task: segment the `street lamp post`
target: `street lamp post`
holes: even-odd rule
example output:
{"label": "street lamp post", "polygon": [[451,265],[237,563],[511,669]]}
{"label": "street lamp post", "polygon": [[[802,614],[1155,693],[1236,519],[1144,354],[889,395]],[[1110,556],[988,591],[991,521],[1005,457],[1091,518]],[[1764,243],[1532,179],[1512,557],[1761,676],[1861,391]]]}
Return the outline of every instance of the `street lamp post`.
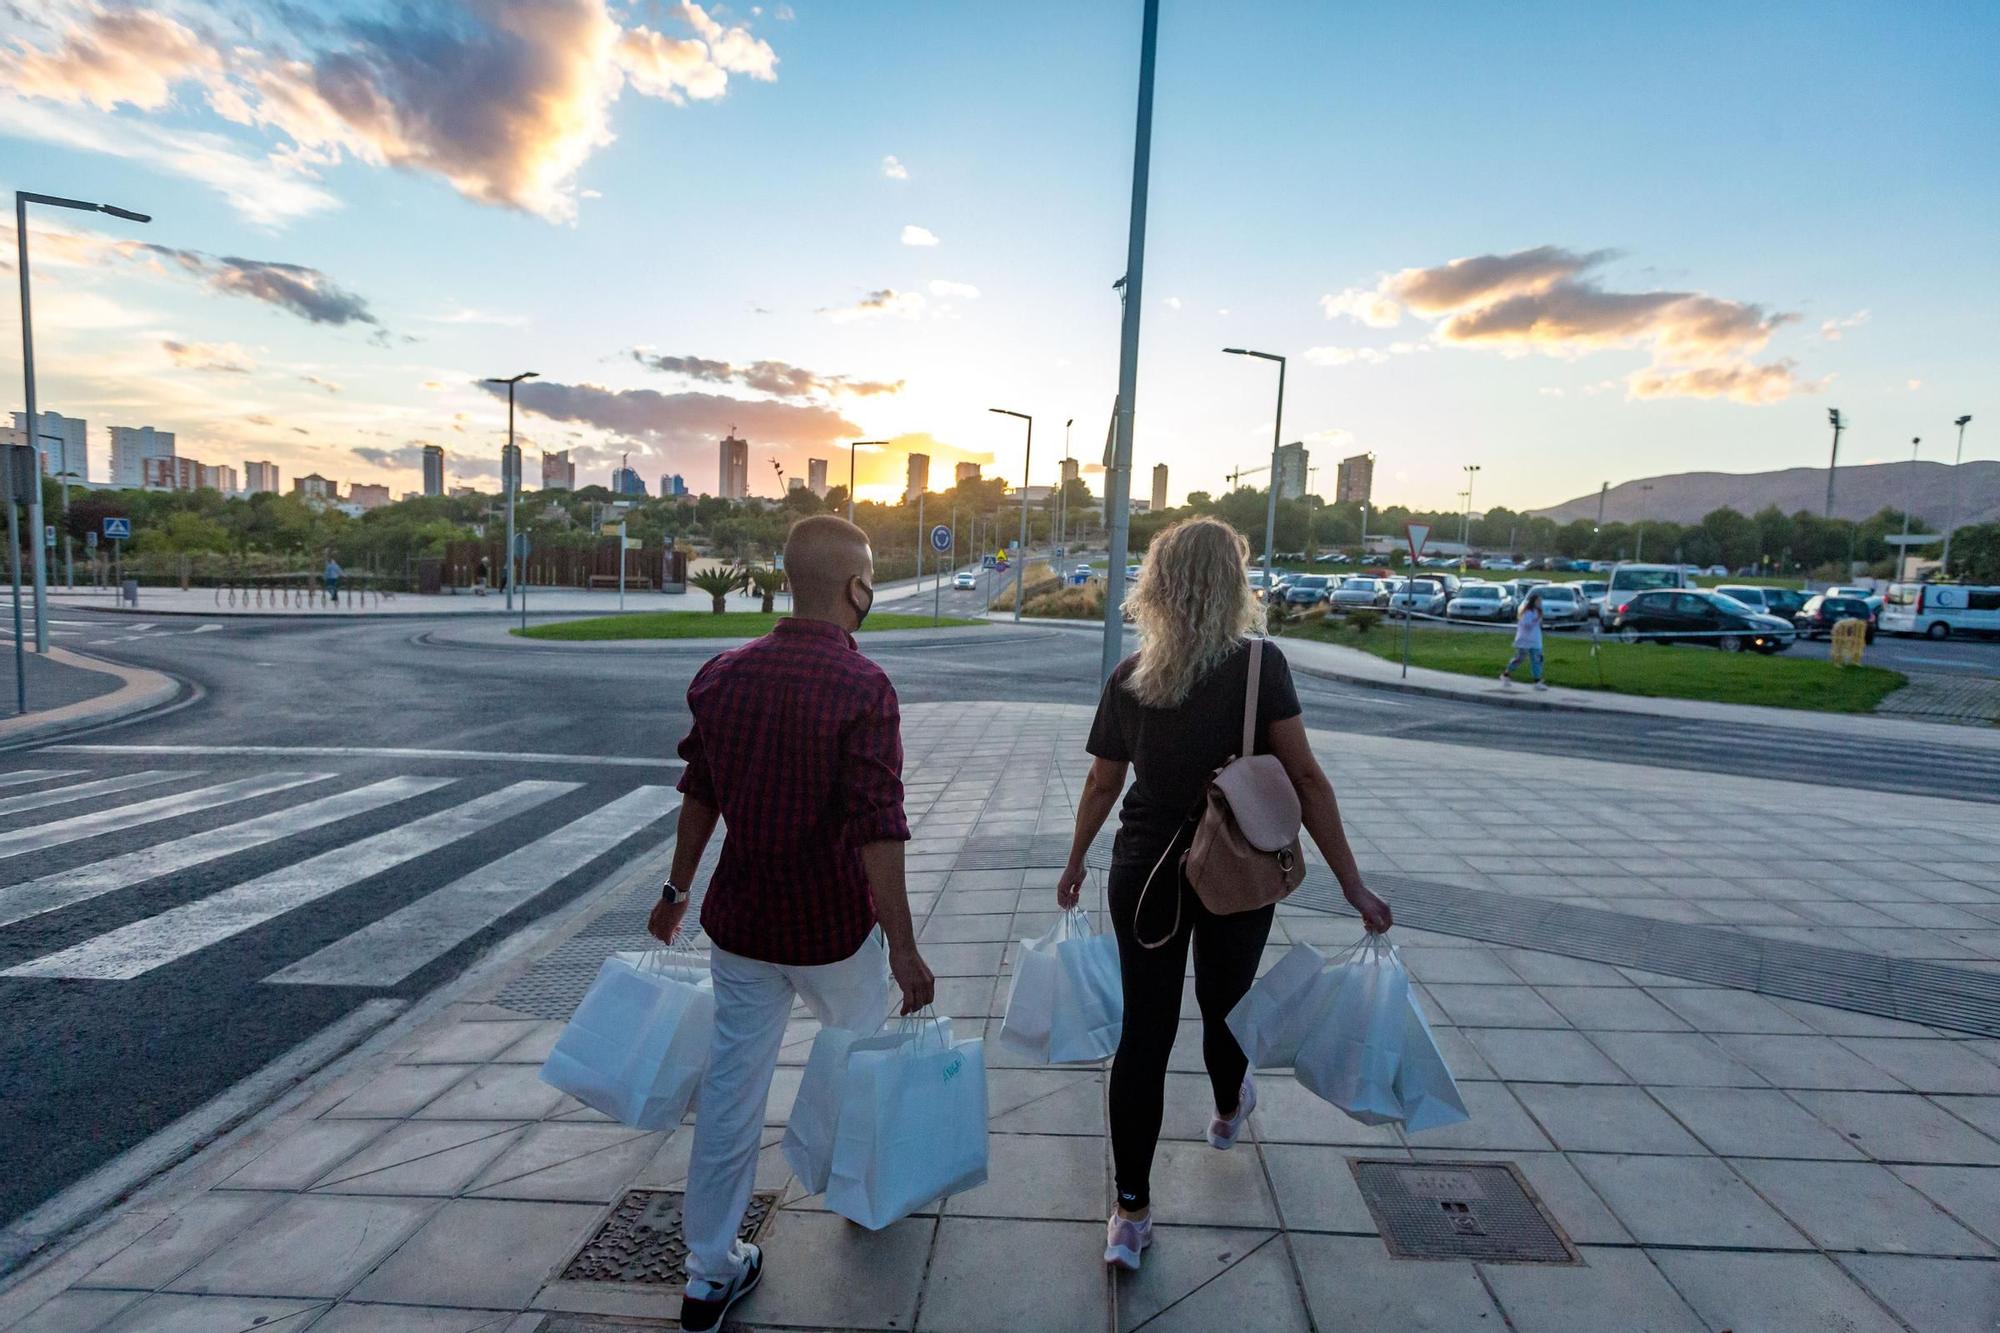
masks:
{"label": "street lamp post", "polygon": [[1467,473],[1468,483],[1465,492],[1466,505],[1462,524],[1461,543],[1460,576],[1463,577],[1466,571],[1469,551],[1469,527],[1472,491],[1477,472],[1481,470],[1481,465],[1465,465],[1463,469]]}
{"label": "street lamp post", "polygon": [[1286,364],[1286,358],[1281,355],[1241,348],[1224,348],[1226,354],[1244,355],[1277,362],[1278,368],[1276,417],[1274,421],[1273,446],[1270,467],[1270,487],[1267,497],[1267,516],[1263,560],[1265,593],[1268,598],[1272,582],[1274,538],[1276,508],[1280,483],[1282,415]]}
{"label": "street lamp post", "polygon": [[1019,548],[1016,563],[1013,620],[1017,624],[1021,619],[1028,548],[1028,479],[1031,463],[1033,419],[1031,415],[1000,408],[990,408],[990,412],[1022,419],[1027,423],[1021,491]]}
{"label": "street lamp post", "polygon": [[[31,449],[40,432],[33,351],[27,217],[27,206],[31,203],[107,214],[138,223],[150,223],[150,216],[110,205],[16,190],[17,265],[20,296],[23,359],[25,420]],[[38,478],[30,499],[29,513],[36,651],[46,654],[48,646],[46,603],[47,568],[43,537],[44,521]],[[68,512],[68,487],[66,478],[63,484],[64,515]]]}
{"label": "street lamp post", "polygon": [[1848,424],[1844,415],[1838,408],[1828,408],[1828,417],[1833,433],[1828,475],[1826,499],[1823,518],[1831,520],[1834,502],[1838,451],[1841,435]]}
{"label": "street lamp post", "polygon": [[1915,499],[1916,463],[1922,437],[1912,437],[1912,469],[1903,517],[1902,530],[1903,541],[1899,546],[1895,567],[1897,580],[1901,581],[1908,559],[1908,540],[1910,524],[1910,513]]}
{"label": "street lamp post", "polygon": [[1643,545],[1644,527],[1648,505],[1646,497],[1653,488],[1652,484],[1646,483],[1640,486],[1640,516],[1635,528],[1634,563],[1643,563]]}
{"label": "street lamp post", "polygon": [[1074,418],[1065,422],[1065,451],[1063,464],[1059,469],[1057,490],[1058,496],[1055,542],[1057,546],[1067,549],[1067,475],[1071,452],[1070,441]]}
{"label": "street lamp post", "polygon": [[847,501],[847,518],[850,523],[854,521],[855,509],[855,483],[856,479],[855,464],[856,451],[861,448],[868,448],[872,451],[886,446],[887,441],[850,441],[850,477]]}
{"label": "street lamp post", "polygon": [[[515,444],[515,388],[522,380],[538,377],[537,372],[528,371],[506,378],[489,377],[483,382],[491,384],[506,384],[508,393],[508,439],[503,458],[503,479],[506,496],[506,558],[507,580],[505,608],[510,613],[513,609],[517,575],[515,516],[516,493],[521,469],[518,451]],[[624,555],[621,544],[620,558],[622,574]]]}
{"label": "street lamp post", "polygon": [[[1951,503],[1950,516],[1946,529],[1941,568],[1944,577],[1950,577],[1950,560],[1952,537],[1957,522],[1959,499],[1957,487],[1955,483],[1951,488]],[[1956,419],[1954,423],[1958,431],[1957,450],[1954,457],[1953,472],[1953,483],[1957,482],[1956,473],[1962,454],[1965,428],[1972,419],[1971,414],[1965,414]]]}

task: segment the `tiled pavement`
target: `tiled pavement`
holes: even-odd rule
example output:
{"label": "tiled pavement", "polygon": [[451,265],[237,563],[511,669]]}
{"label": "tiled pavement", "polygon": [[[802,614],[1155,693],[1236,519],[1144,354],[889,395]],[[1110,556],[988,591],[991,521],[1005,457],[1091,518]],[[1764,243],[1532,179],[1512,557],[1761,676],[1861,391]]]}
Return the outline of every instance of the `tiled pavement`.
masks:
{"label": "tiled pavement", "polygon": [[1984,677],[1962,676],[1923,672],[1908,672],[1909,683],[1885,699],[1877,709],[1880,713],[1985,727],[2000,725],[2000,680]]}
{"label": "tiled pavement", "polygon": [[[1100,1069],[1028,1067],[991,1043],[992,1181],[876,1235],[854,1228],[798,1194],[776,1146],[813,1027],[799,1019],[771,1099],[760,1183],[788,1199],[768,1233],[769,1279],[740,1315],[750,1327],[897,1329],[1476,1329],[1772,1333],[1990,1330],[2000,1316],[2000,1042],[1577,959],[1401,929],[1403,951],[1474,1118],[1423,1136],[1357,1125],[1276,1073],[1265,1078],[1252,1141],[1221,1155],[1200,1140],[1207,1113],[1192,1000],[1186,1002],[1155,1189],[1162,1228],[1143,1274],[1109,1283],[1097,1259],[1108,1190]],[[534,1074],[560,1023],[492,1003],[527,963],[479,977],[449,1010],[318,1085],[140,1198],[0,1298],[0,1326],[27,1329],[577,1330],[614,1316],[664,1321],[676,1302],[656,1292],[549,1280],[626,1189],[679,1183],[689,1135],[637,1133],[606,1122],[541,1085]],[[2000,837],[1989,808],[1828,789],[1319,734],[1366,868],[1990,970],[2000,956]],[[925,951],[958,1027],[997,1026],[1012,945],[1051,920],[1053,869],[953,870],[966,840],[1067,832],[1088,711],[1063,705],[909,708],[912,882]],[[1579,1268],[1390,1259],[1347,1166],[1357,1157],[1514,1161],[1584,1256]],[[1286,907],[1272,941],[1343,945],[1358,933],[1354,920]],[[1828,837],[1815,826],[1846,815],[1897,837]],[[575,937],[539,967],[581,968]],[[637,905],[607,900],[606,922]]]}

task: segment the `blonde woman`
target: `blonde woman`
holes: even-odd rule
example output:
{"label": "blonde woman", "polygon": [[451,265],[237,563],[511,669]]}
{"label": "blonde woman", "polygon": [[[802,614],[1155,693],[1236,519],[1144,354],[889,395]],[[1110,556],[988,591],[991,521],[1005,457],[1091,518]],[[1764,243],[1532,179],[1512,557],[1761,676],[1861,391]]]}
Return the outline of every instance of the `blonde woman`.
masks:
{"label": "blonde woman", "polygon": [[[1075,906],[1081,895],[1085,854],[1124,788],[1129,766],[1137,774],[1120,813],[1107,896],[1123,972],[1124,1028],[1110,1075],[1109,1114],[1118,1202],[1108,1224],[1106,1263],[1136,1271],[1151,1240],[1150,1173],[1162,1122],[1165,1078],[1177,1031],[1190,945],[1215,1111],[1206,1138],[1218,1150],[1234,1146],[1257,1102],[1254,1079],[1225,1019],[1254,981],[1275,908],[1230,915],[1211,914],[1183,881],[1178,868],[1211,774],[1238,750],[1248,671],[1247,635],[1263,618],[1246,578],[1247,545],[1237,530],[1214,518],[1193,518],[1154,537],[1130,605],[1141,638],[1137,653],[1120,664],[1105,687],[1086,748],[1095,758],[1079,802],[1071,854],[1057,891],[1061,907]],[[1310,751],[1288,665],[1274,644],[1262,651],[1256,750],[1278,755],[1301,798],[1305,825],[1371,932],[1387,931],[1393,921],[1388,906],[1364,886],[1343,830],[1332,786]]]}

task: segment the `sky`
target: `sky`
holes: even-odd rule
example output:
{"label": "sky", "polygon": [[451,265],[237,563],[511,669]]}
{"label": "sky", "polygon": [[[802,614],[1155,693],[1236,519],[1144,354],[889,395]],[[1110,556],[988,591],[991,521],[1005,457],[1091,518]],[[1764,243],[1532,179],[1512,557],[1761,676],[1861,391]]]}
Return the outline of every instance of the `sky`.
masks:
{"label": "sky", "polygon": [[[123,205],[153,222],[37,207],[30,228],[39,404],[90,421],[93,476],[109,477],[108,425],[171,428],[183,456],[416,489],[422,444],[444,445],[451,481],[493,487],[506,430],[506,396],[479,381],[529,370],[516,417],[532,486],[542,449],[570,448],[582,482],[603,481],[626,455],[652,488],[666,472],[716,491],[718,437],[731,426],[752,442],[752,490],[771,495],[818,456],[844,481],[850,442],[864,498],[899,493],[908,451],[930,453],[934,488],[964,459],[1018,483],[1027,430],[994,406],[1034,415],[1030,482],[1051,483],[1062,451],[1100,459],[1116,386],[1139,37],[1140,0],[1067,4],[801,0],[734,6],[623,0],[236,1],[0,0],[0,186]],[[1324,494],[1340,456],[1376,454],[1376,502],[1451,509],[1477,464],[1475,506],[1540,507],[1640,476],[1825,464],[1829,406],[1850,418],[1842,461],[1950,460],[1956,416],[1973,413],[1965,457],[2000,458],[1994,363],[2000,344],[2000,89],[1991,78],[2000,10],[1986,3],[1705,6],[1228,4],[1165,0],[1160,32],[1135,434],[1135,495],[1165,461],[1174,500],[1269,462],[1276,368],[1220,350],[1241,345],[1288,356],[1281,436],[1306,442]],[[21,407],[17,308],[5,302],[0,396]],[[0,228],[12,290],[12,223]]]}

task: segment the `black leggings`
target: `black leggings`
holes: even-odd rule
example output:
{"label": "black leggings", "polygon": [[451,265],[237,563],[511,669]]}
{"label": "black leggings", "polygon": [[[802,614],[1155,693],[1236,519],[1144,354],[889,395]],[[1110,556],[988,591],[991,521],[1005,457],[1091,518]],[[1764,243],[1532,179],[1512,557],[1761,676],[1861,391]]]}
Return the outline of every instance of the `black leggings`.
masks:
{"label": "black leggings", "polygon": [[[1119,1204],[1131,1212],[1150,1206],[1149,1177],[1163,1118],[1164,1083],[1177,1033],[1190,942],[1193,947],[1196,995],[1203,1021],[1203,1052],[1218,1114],[1235,1111],[1248,1060],[1225,1023],[1228,1014],[1253,984],[1274,916],[1274,907],[1223,916],[1207,911],[1192,888],[1182,883],[1171,855],[1146,899],[1135,937],[1134,918],[1150,866],[1111,870],[1107,900],[1119,947],[1123,980],[1124,1024],[1110,1076],[1109,1119]],[[1150,950],[1137,941],[1157,942],[1173,927],[1175,889],[1181,897],[1180,926],[1164,944]]]}

